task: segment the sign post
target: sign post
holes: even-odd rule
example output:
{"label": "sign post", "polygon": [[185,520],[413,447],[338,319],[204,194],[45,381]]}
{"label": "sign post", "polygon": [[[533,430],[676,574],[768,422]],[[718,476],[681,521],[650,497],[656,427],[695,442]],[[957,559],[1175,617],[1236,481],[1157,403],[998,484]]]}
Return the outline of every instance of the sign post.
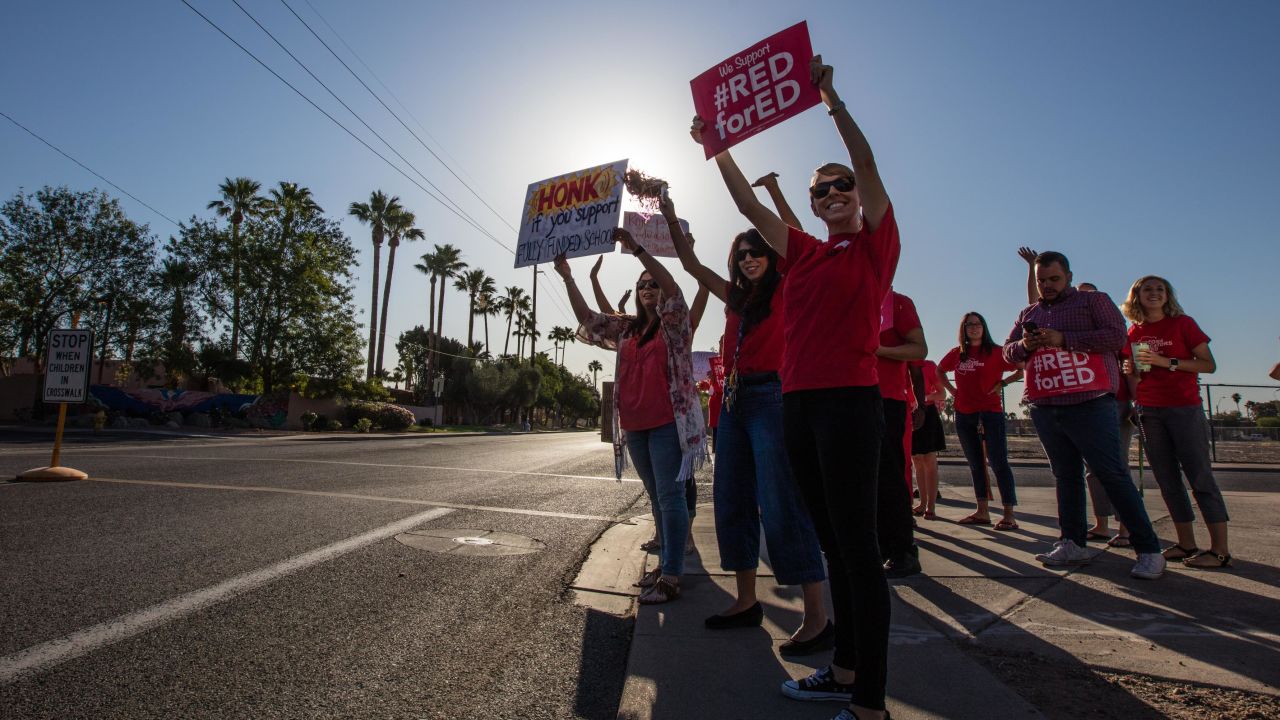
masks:
{"label": "sign post", "polygon": [[79,317],[78,311],[73,317],[71,329],[55,329],[51,331],[46,354],[44,388],[41,400],[46,403],[58,403],[59,407],[51,465],[26,471],[17,476],[17,480],[32,481],[82,480],[88,478],[87,472],[60,466],[60,454],[68,404],[82,404],[87,401],[89,379],[92,357],[93,338],[90,330],[77,329]]}

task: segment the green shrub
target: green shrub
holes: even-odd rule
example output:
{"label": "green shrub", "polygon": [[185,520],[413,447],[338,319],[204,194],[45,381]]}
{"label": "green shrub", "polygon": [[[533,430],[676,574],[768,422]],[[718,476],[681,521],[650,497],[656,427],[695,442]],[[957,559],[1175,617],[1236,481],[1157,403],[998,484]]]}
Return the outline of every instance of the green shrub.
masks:
{"label": "green shrub", "polygon": [[366,433],[370,432],[373,426],[373,421],[366,417],[360,417],[353,425],[353,429],[361,433]]}
{"label": "green shrub", "polygon": [[1257,419],[1257,426],[1261,428],[1280,428],[1280,417],[1276,417],[1261,417]]}
{"label": "green shrub", "polygon": [[311,430],[316,427],[318,427],[316,423],[320,416],[312,412],[305,412],[300,417],[301,424],[304,430]]}
{"label": "green shrub", "polygon": [[406,409],[390,403],[355,401],[350,404],[347,409],[348,421],[353,425],[361,419],[368,419],[372,425],[384,430],[395,431],[405,430],[415,423],[415,419],[412,413]]}
{"label": "green shrub", "polygon": [[338,431],[343,429],[343,424],[339,420],[333,419],[327,419],[324,424],[324,428],[329,431]]}

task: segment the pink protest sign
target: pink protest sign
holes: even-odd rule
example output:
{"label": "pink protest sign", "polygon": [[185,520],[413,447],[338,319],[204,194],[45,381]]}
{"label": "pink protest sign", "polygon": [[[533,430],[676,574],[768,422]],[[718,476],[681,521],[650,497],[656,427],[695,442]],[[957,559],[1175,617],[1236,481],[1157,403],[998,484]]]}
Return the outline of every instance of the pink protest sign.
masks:
{"label": "pink protest sign", "polygon": [[707,125],[701,137],[707,159],[720,152],[821,102],[820,92],[809,80],[809,63],[813,55],[806,22],[801,22],[761,41],[727,59],[690,81],[696,113]]}
{"label": "pink protest sign", "polygon": [[[623,214],[623,227],[631,233],[637,245],[643,248],[653,256],[670,257],[677,257],[677,255],[667,222],[662,215],[647,215],[626,210]],[[682,231],[688,236],[690,226],[686,220],[679,220]]]}

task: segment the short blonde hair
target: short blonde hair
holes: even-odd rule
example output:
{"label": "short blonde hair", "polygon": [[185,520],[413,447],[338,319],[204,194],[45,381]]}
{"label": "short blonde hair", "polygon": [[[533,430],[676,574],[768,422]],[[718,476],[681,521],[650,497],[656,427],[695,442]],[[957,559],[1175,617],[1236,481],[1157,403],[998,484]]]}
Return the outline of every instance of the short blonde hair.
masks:
{"label": "short blonde hair", "polygon": [[1145,322],[1146,314],[1139,300],[1139,293],[1141,288],[1146,282],[1154,280],[1163,284],[1166,291],[1166,301],[1163,307],[1164,314],[1169,317],[1176,317],[1185,314],[1177,300],[1174,288],[1170,282],[1161,276],[1148,275],[1140,278],[1134,282],[1129,291],[1126,299],[1121,306],[1122,313],[1130,320],[1135,323]]}
{"label": "short blonde hair", "polygon": [[810,183],[811,188],[816,183],[818,175],[838,176],[842,176],[855,179],[856,184],[856,178],[853,170],[847,166],[840,163],[831,162],[818,167],[815,171]]}

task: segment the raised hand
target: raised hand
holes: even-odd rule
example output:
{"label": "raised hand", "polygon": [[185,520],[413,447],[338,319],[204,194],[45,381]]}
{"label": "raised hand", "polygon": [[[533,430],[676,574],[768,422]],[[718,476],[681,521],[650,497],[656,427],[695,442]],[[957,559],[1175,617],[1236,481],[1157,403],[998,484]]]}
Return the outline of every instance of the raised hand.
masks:
{"label": "raised hand", "polygon": [[561,254],[556,256],[553,261],[553,268],[563,279],[568,280],[572,278],[571,270],[567,261],[565,254]]}
{"label": "raised hand", "polygon": [[763,188],[778,187],[778,182],[779,174],[775,172],[770,172],[751,183],[751,187],[763,187]]}
{"label": "raised hand", "polygon": [[705,124],[699,116],[694,116],[693,120],[690,127],[690,135],[695,142],[700,145],[702,144],[702,133],[705,128]]}
{"label": "raised hand", "polygon": [[1024,246],[1018,248],[1018,255],[1030,265],[1034,264],[1035,259],[1038,254],[1034,249]]}

